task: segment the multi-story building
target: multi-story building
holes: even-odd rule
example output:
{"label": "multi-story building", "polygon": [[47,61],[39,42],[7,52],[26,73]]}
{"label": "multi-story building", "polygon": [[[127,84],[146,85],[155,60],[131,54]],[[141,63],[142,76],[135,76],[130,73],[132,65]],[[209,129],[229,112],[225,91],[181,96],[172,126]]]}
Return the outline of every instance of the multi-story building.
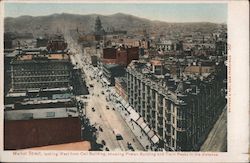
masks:
{"label": "multi-story building", "polygon": [[56,35],[51,38],[50,39],[48,42],[47,47],[48,51],[53,53],[54,52],[59,51],[63,52],[66,51],[68,45],[65,41],[63,36],[59,34],[60,35]]}
{"label": "multi-story building", "polygon": [[160,74],[159,71],[156,72],[151,65],[146,62],[136,61],[132,61],[127,70],[127,91],[129,104],[134,108],[136,112],[140,114],[148,124],[157,134],[161,141],[158,145],[158,147],[163,148],[168,151],[189,151],[198,150],[204,141],[210,130],[217,119],[226,103],[225,96],[222,91],[223,85],[223,77],[221,77],[220,73],[212,73],[206,77],[200,76],[191,77],[185,76],[180,77],[174,76],[168,73],[164,74]]}
{"label": "multi-story building", "polygon": [[[47,110],[45,116],[50,117],[48,118],[33,119],[25,120],[5,120],[4,127],[4,150],[13,150],[45,146],[51,145],[55,145],[67,143],[72,143],[81,141],[81,120],[77,117],[69,117],[62,115],[56,118],[50,118],[51,115],[54,115],[53,112]],[[27,113],[27,110],[23,111],[21,110],[17,110],[24,113],[23,114],[27,116],[32,113]],[[35,112],[41,114],[41,109]],[[11,116],[14,117],[12,111],[10,111]],[[59,110],[61,109],[57,109],[58,112],[63,112]],[[34,113],[34,110],[30,110]]]}
{"label": "multi-story building", "polygon": [[104,80],[107,80],[108,85],[113,86],[115,85],[115,79],[116,77],[120,77],[125,76],[125,67],[117,64],[104,64],[103,67],[103,74]]}
{"label": "multi-story building", "polygon": [[70,84],[70,82],[72,67],[68,53],[55,53],[49,54],[45,52],[25,52],[24,54],[18,55],[13,59],[11,63],[11,81],[12,79],[11,91],[24,91],[28,89],[54,88],[68,87]]}
{"label": "multi-story building", "polygon": [[182,41],[173,40],[175,41],[167,40],[163,40],[165,41],[157,42],[156,44],[156,48],[167,52],[170,51],[183,50],[183,46]]}
{"label": "multi-story building", "polygon": [[84,80],[82,76],[81,70],[74,67],[72,57],[67,51],[65,46],[68,45],[62,40],[59,41],[57,40],[50,40],[48,48],[28,49],[20,49],[14,52],[7,58],[6,63],[9,67],[11,79],[10,82],[10,89],[6,90],[4,105],[5,103],[4,114],[5,126],[4,131],[5,135],[4,144],[4,149],[19,149],[76,142],[83,139],[92,138],[88,129],[89,125],[83,115],[83,113],[79,115],[79,110],[84,108],[84,102],[80,102],[75,96],[83,95],[88,93]]}
{"label": "multi-story building", "polygon": [[139,58],[139,48],[137,47],[129,47],[121,46],[123,47],[115,48],[107,48],[103,49],[103,53],[101,57],[101,59],[102,63],[107,64],[117,64],[121,65],[126,66],[133,60],[138,60]]}
{"label": "multi-story building", "polygon": [[126,102],[128,102],[128,98],[126,89],[127,85],[126,81],[126,77],[116,77],[115,80],[115,89],[118,95],[122,97]]}

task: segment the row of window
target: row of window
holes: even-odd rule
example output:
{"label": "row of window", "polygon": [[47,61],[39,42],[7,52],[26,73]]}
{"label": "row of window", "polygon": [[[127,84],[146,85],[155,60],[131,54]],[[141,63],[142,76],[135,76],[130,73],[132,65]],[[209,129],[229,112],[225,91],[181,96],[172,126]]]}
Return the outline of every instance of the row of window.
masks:
{"label": "row of window", "polygon": [[42,82],[49,81],[47,82],[52,81],[68,81],[69,79],[69,77],[67,76],[51,76],[47,77],[39,77],[31,78],[33,77],[29,78],[14,78],[13,81],[14,83],[19,82],[24,82],[28,83],[33,82]]}
{"label": "row of window", "polygon": [[[34,115],[33,113],[23,113],[22,115],[24,119],[33,119]],[[47,118],[51,118],[55,117],[55,112],[46,112],[46,116]]]}
{"label": "row of window", "polygon": [[15,70],[31,70],[29,69],[37,70],[41,70],[56,69],[69,69],[69,65],[67,64],[61,63],[57,64],[55,63],[51,64],[47,63],[48,64],[44,63],[46,64],[30,64],[14,65],[13,68]]}
{"label": "row of window", "polygon": [[65,70],[52,70],[44,71],[41,70],[37,71],[13,71],[13,75],[14,77],[17,76],[33,76],[48,75],[69,75],[69,71]]}
{"label": "row of window", "polygon": [[22,89],[37,88],[55,88],[66,87],[68,86],[68,82],[61,83],[60,81],[59,83],[57,82],[53,83],[34,83],[30,84],[32,83],[25,84],[27,83],[21,84],[14,84],[14,89]]}

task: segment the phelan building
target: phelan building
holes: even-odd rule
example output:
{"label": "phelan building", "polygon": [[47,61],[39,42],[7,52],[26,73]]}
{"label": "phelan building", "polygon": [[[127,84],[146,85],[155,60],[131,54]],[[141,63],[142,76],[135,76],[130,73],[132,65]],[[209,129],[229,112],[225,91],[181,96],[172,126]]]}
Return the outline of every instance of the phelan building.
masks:
{"label": "phelan building", "polygon": [[[213,72],[209,73],[205,72],[200,72],[197,74],[192,74],[183,72],[181,76],[173,75],[167,72],[163,74],[164,66],[160,61],[147,62],[139,61],[132,61],[130,65],[128,66],[126,75],[127,79],[127,88],[128,102],[145,121],[150,128],[154,130],[155,133],[160,139],[158,147],[167,151],[197,151],[203,143],[207,136],[226,104],[225,93],[224,88],[226,88],[221,72]],[[199,70],[203,70],[201,64]]]}

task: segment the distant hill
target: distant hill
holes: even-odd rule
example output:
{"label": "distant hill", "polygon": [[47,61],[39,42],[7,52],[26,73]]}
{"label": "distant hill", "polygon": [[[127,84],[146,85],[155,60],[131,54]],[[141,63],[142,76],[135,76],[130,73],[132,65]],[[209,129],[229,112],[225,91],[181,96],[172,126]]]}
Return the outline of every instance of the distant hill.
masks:
{"label": "distant hill", "polygon": [[147,19],[141,18],[131,15],[120,13],[115,14],[106,16],[102,15],[93,14],[89,15],[79,15],[63,13],[61,14],[56,14],[45,16],[39,16],[35,17],[31,16],[22,16],[15,18],[8,17],[4,19],[4,23],[5,31],[12,32],[31,32],[35,37],[46,33],[49,34],[57,32],[56,31],[78,29],[86,33],[90,33],[94,30],[95,22],[96,17],[99,16],[103,25],[104,29],[126,30],[129,32],[134,32],[140,30],[146,29],[149,31],[156,31],[160,33],[164,33],[171,31],[182,32],[188,29],[190,32],[199,30],[206,31],[212,31],[218,28],[218,24],[204,22],[198,23],[170,23],[158,21],[152,21]]}

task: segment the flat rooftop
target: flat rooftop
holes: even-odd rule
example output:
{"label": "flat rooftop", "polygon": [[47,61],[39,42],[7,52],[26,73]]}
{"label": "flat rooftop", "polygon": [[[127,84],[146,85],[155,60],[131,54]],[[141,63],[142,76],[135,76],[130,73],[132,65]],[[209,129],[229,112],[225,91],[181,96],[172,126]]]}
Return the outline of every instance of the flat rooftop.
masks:
{"label": "flat rooftop", "polygon": [[66,54],[42,54],[39,52],[27,52],[26,54],[18,56],[17,60],[25,61],[26,60],[31,60],[41,58],[45,58],[49,60],[68,60],[69,58],[70,57]]}
{"label": "flat rooftop", "polygon": [[66,150],[83,151],[89,151],[91,149],[91,145],[89,141],[82,141],[80,142],[68,143],[56,145],[52,145],[39,147],[29,148],[28,148],[24,150]]}

